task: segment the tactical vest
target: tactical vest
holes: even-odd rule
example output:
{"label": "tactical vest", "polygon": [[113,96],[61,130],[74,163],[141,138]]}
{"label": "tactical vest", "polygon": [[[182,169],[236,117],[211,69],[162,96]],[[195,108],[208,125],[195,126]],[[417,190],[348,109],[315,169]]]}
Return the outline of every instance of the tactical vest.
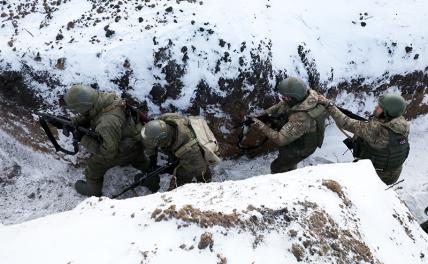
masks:
{"label": "tactical vest", "polygon": [[354,146],[353,156],[360,159],[370,159],[376,169],[381,169],[386,170],[395,169],[401,166],[407,158],[409,153],[410,147],[407,137],[397,133],[388,128],[389,135],[389,139],[387,147],[382,149],[376,149],[370,146],[366,141],[361,138],[357,138],[354,142]]}
{"label": "tactical vest", "polygon": [[[167,148],[171,148],[171,151],[175,152],[185,145],[197,137],[195,135],[191,127],[188,118],[182,116],[174,113],[168,113],[162,115],[159,119],[171,126],[176,130],[176,137],[172,143],[173,144]],[[197,141],[193,141],[193,144],[197,143]],[[192,146],[186,146],[189,148]]]}
{"label": "tactical vest", "polygon": [[302,111],[294,111],[290,110],[290,112],[304,112],[308,114],[316,123],[316,131],[305,134],[298,139],[292,142],[289,146],[294,146],[301,149],[321,147],[323,143],[325,131],[325,121],[327,117],[327,114],[324,106],[318,104],[317,106],[311,109]]}

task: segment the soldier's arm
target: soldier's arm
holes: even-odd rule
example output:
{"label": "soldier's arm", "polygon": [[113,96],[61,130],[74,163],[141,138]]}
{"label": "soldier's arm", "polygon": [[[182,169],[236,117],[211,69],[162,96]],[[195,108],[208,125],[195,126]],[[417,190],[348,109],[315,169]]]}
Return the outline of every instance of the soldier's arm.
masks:
{"label": "soldier's arm", "polygon": [[291,114],[289,121],[278,131],[275,130],[269,127],[257,119],[254,119],[256,126],[271,140],[278,146],[284,146],[291,143],[310,131],[311,123],[311,119],[307,117],[307,114],[303,113],[297,113],[292,115]]}
{"label": "soldier's arm", "polygon": [[104,116],[95,129],[95,131],[101,138],[103,142],[100,143],[93,139],[86,136],[82,138],[82,143],[90,152],[94,154],[99,155],[106,159],[111,159],[117,154],[122,136],[122,124],[120,119],[115,116],[109,115],[105,117]]}
{"label": "soldier's arm", "polygon": [[71,120],[74,125],[81,126],[86,126],[90,124],[90,120],[89,115],[77,115],[79,116],[72,117]]}
{"label": "soldier's arm", "polygon": [[280,107],[280,103],[279,103],[277,104],[276,104],[267,109],[262,112],[262,116],[264,114],[272,114],[278,112],[278,111]]}
{"label": "soldier's arm", "polygon": [[326,109],[335,121],[336,125],[340,128],[348,131],[359,137],[363,138],[367,141],[371,142],[375,137],[374,132],[377,130],[372,126],[375,125],[371,122],[358,121],[347,116],[343,113],[335,106],[331,106]]}

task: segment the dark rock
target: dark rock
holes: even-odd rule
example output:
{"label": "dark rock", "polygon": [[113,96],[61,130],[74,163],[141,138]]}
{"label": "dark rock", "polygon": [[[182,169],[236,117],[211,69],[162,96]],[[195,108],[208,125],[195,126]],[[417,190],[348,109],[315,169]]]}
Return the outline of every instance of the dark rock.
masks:
{"label": "dark rock", "polygon": [[64,37],[60,32],[58,35],[57,33],[56,40],[58,41],[63,39]]}
{"label": "dark rock", "polygon": [[73,29],[75,27],[75,23],[71,21],[67,23],[67,30]]}
{"label": "dark rock", "polygon": [[65,66],[66,58],[59,58],[57,61],[56,65],[55,66],[56,68],[60,70],[64,70],[65,68]]}
{"label": "dark rock", "polygon": [[168,13],[173,11],[173,8],[171,6],[167,8],[166,7],[165,11],[168,12]]}
{"label": "dark rock", "polygon": [[411,53],[413,49],[413,47],[411,46],[406,46],[405,49],[406,53]]}
{"label": "dark rock", "polygon": [[414,59],[415,60],[417,60],[419,58],[419,54],[415,54]]}
{"label": "dark rock", "polygon": [[115,33],[115,31],[110,29],[109,30],[109,25],[108,25],[104,27],[105,33],[106,31],[105,36],[109,38],[110,37],[114,35]]}
{"label": "dark rock", "polygon": [[368,24],[365,22],[361,22],[361,26],[364,27]]}

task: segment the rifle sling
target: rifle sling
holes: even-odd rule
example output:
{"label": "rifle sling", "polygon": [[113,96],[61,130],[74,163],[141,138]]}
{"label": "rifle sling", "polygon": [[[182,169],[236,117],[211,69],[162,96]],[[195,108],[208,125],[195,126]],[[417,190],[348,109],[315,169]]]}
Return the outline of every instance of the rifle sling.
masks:
{"label": "rifle sling", "polygon": [[78,142],[74,141],[73,142],[74,152],[65,149],[60,146],[55,138],[52,133],[45,119],[43,118],[39,118],[39,122],[42,128],[45,132],[48,138],[52,143],[54,145],[55,149],[58,153],[58,151],[65,153],[69,155],[74,155],[78,153]]}

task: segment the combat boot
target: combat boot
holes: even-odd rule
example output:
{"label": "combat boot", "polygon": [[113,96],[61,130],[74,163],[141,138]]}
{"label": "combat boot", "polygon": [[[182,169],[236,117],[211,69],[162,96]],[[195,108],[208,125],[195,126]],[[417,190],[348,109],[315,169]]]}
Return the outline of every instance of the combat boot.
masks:
{"label": "combat boot", "polygon": [[[86,181],[82,180],[78,180],[75,184],[75,188],[78,193],[82,195],[90,197],[91,196],[95,196],[99,197],[102,195],[101,188],[94,188],[87,183]],[[94,190],[97,189],[99,190]]]}

